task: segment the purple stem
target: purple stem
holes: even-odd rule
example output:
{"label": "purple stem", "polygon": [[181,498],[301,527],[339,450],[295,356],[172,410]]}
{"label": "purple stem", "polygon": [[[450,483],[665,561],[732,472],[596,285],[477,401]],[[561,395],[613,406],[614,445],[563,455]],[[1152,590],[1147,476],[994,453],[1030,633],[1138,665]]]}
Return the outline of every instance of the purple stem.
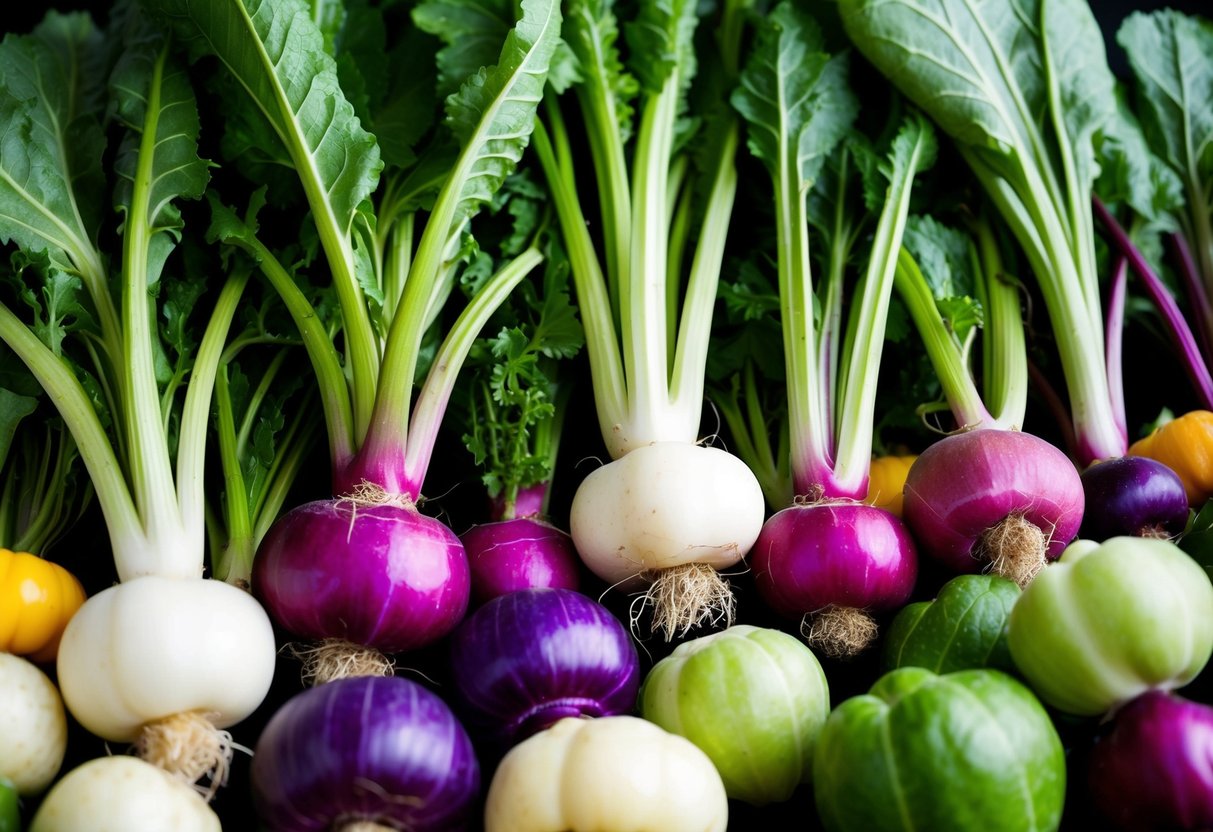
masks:
{"label": "purple stem", "polygon": [[518,518],[541,517],[544,513],[546,497],[550,482],[542,482],[528,487],[519,487],[513,507],[507,506],[504,494],[490,499],[490,519],[495,522],[511,520]]}
{"label": "purple stem", "polygon": [[1196,311],[1195,321],[1207,365],[1213,357],[1213,309],[1210,305],[1208,296],[1190,247],[1183,235],[1177,233],[1167,235],[1174,255],[1180,264],[1179,272],[1185,288],[1190,307]]}
{"label": "purple stem", "polygon": [[1181,359],[1197,393],[1206,409],[1213,410],[1213,379],[1197,345],[1191,329],[1182,315],[1173,297],[1125,232],[1098,198],[1093,198],[1093,207],[1116,247],[1128,260],[1134,271],[1141,279],[1150,298],[1163,319],[1180,354]]}
{"label": "purple stem", "polygon": [[1116,260],[1106,305],[1105,341],[1106,371],[1110,402],[1114,417],[1121,432],[1127,435],[1127,421],[1125,411],[1123,373],[1123,329],[1127,284],[1127,261],[1122,255]]}

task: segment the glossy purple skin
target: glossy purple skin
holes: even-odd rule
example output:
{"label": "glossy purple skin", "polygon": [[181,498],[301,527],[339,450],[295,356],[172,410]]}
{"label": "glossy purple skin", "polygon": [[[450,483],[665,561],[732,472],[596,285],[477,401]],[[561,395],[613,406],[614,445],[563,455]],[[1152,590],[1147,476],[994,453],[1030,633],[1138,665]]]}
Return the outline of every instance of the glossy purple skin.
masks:
{"label": "glossy purple skin", "polygon": [[950,435],[927,447],[910,467],[904,489],[902,516],[925,553],[961,573],[981,572],[988,565],[971,554],[982,534],[1012,513],[1018,513],[1048,534],[1047,560],[1056,559],[1080,530],[1085,500],[1079,471],[1062,451],[1039,437],[1020,431],[985,429]]}
{"label": "glossy purple skin", "polygon": [[1096,805],[1121,829],[1142,832],[1149,830],[1203,830],[1213,828],[1213,708],[1161,691],[1148,691],[1119,710],[1113,719],[1110,730],[1099,737],[1091,754],[1089,786]]}
{"label": "glossy purple skin", "polygon": [[498,596],[524,589],[550,587],[578,590],[580,581],[579,560],[570,535],[543,521],[528,517],[474,526],[460,536],[465,548],[470,568],[473,603],[478,605]]}
{"label": "glossy purple skin", "polygon": [[1145,457],[1125,456],[1093,464],[1080,474],[1085,494],[1085,506],[1081,531],[1082,537],[1099,541],[1120,535],[1140,536],[1144,534],[1174,536],[1184,531],[1189,515],[1188,500],[1183,483],[1175,472],[1164,463]]}
{"label": "glossy purple skin", "polygon": [[386,826],[420,832],[467,829],[479,808],[480,769],[470,738],[448,706],[437,696],[416,683],[399,677],[353,677],[327,683],[295,695],[276,711],[259,737],[252,761],[251,780],[255,810],[271,832],[328,832],[356,820],[378,820]]}
{"label": "glossy purple skin", "polygon": [[916,546],[904,524],[894,515],[882,509],[858,503],[825,503],[789,507],[768,518],[748,556],[758,591],[770,607],[788,619],[798,619],[829,605],[864,609],[875,612],[897,608],[907,603],[917,578]]}
{"label": "glossy purple skin", "polygon": [[276,622],[289,632],[307,639],[340,638],[388,653],[404,652],[430,644],[453,630],[466,614],[470,592],[470,573],[462,543],[444,524],[411,508],[393,505],[357,506],[346,500],[325,500],[304,504],[283,515],[264,537],[253,562],[252,588]]}
{"label": "glossy purple skin", "polygon": [[470,728],[478,728],[498,743],[513,744],[565,717],[596,717],[631,713],[635,707],[640,678],[639,656],[628,632],[611,612],[591,598],[569,589],[540,588],[522,590],[495,598],[476,610],[454,633],[451,640],[451,664],[457,700]]}

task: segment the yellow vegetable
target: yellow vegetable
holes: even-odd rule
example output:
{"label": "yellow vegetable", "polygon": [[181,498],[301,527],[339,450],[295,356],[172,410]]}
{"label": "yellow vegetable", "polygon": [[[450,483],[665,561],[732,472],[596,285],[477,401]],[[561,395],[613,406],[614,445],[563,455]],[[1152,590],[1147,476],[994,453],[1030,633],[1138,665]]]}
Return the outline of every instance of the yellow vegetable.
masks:
{"label": "yellow vegetable", "polygon": [[59,642],[66,624],[85,600],[85,592],[79,581],[63,567],[32,554],[0,548],[0,651],[25,656],[36,663],[48,663],[56,658]]}
{"label": "yellow vegetable", "polygon": [[910,467],[916,459],[916,454],[877,457],[871,462],[868,492],[863,502],[886,510],[900,518],[902,514],[903,489]]}
{"label": "yellow vegetable", "polygon": [[1162,425],[1148,436],[1132,444],[1128,454],[1155,459],[1173,469],[1183,483],[1190,505],[1195,508],[1206,502],[1213,494],[1213,412],[1195,409]]}

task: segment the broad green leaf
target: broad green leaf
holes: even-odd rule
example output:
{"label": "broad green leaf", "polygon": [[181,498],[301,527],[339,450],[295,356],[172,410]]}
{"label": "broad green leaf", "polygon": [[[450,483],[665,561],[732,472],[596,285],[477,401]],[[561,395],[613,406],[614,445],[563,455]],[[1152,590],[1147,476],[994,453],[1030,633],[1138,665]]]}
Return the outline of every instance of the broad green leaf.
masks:
{"label": "broad green leaf", "polygon": [[1106,126],[1099,145],[1100,161],[1100,176],[1096,183],[1096,191],[1106,204],[1126,202],[1136,214],[1158,228],[1175,229],[1170,214],[1183,208],[1184,200],[1183,186],[1177,173],[1151,151],[1136,116],[1126,99],[1123,88],[1117,87],[1117,115]]}
{"label": "broad green leaf", "polygon": [[1171,167],[1189,182],[1208,182],[1213,175],[1213,62],[1213,21],[1168,10],[1152,13],[1134,13],[1125,20],[1117,34],[1117,40],[1126,52],[1138,89],[1136,105],[1151,145],[1162,155]]}
{"label": "broad green leaf", "polygon": [[312,20],[322,34],[325,51],[331,55],[336,55],[338,49],[337,45],[347,21],[347,10],[345,0],[312,0],[310,4]]}
{"label": "broad green leaf", "polygon": [[95,243],[97,223],[102,212],[100,193],[103,140],[99,120],[102,109],[103,47],[100,34],[86,14],[61,15],[52,11],[34,33],[24,36],[7,35],[0,48],[0,241],[12,241],[28,251],[47,251],[59,268],[75,271],[91,281],[103,281],[101,257]]}
{"label": "broad green leaf", "polygon": [[629,51],[629,66],[644,90],[651,94],[659,93],[668,79],[677,71],[680,91],[685,94],[696,72],[697,65],[694,47],[694,33],[698,20],[696,0],[641,0],[636,19],[625,26]]}
{"label": "broad green leaf", "polygon": [[970,270],[969,241],[964,233],[940,222],[929,215],[918,215],[909,218],[902,243],[910,250],[927,280],[936,299],[971,295],[975,293],[974,277]]}
{"label": "broad green leaf", "polygon": [[1136,85],[1136,102],[1148,143],[1179,178],[1187,201],[1186,209],[1175,211],[1207,283],[1213,273],[1213,186],[1213,74],[1213,22],[1197,16],[1187,16],[1169,9],[1150,14],[1134,13],[1124,21],[1116,38],[1127,54]]}
{"label": "broad green leaf", "polygon": [[859,110],[858,100],[848,86],[846,54],[832,56],[822,51],[823,41],[817,25],[810,16],[785,1],[761,24],[755,45],[731,101],[749,124],[748,143],[752,153],[762,161],[774,176],[783,168],[798,177],[798,188],[811,187],[826,158],[847,133]]}
{"label": "broad green leaf", "polygon": [[483,68],[446,101],[447,121],[463,148],[456,168],[461,176],[454,220],[455,225],[488,203],[509,174],[514,170],[530,138],[538,104],[542,100],[547,71],[560,37],[561,18],[559,0],[523,0],[522,17],[506,38],[496,66]]}
{"label": "broad green leaf", "polygon": [[437,121],[439,99],[436,90],[437,74],[433,41],[414,27],[409,27],[388,55],[386,88],[382,99],[373,103],[370,123],[376,135],[384,162],[390,167],[403,168],[410,166],[417,160],[417,144],[434,126]]}
{"label": "broad green leaf", "polygon": [[196,52],[214,54],[247,92],[288,153],[307,194],[317,225],[346,239],[358,208],[375,190],[382,165],[374,137],[363,129],[339,83],[335,61],[324,49],[324,37],[300,0],[148,0],[149,5],[167,15]]}
{"label": "broad green leaf", "polygon": [[438,93],[442,98],[457,91],[464,82],[497,59],[501,44],[513,26],[515,13],[513,0],[425,0],[412,10],[412,19],[417,28],[441,39],[445,45],[437,54],[438,82]]}
{"label": "broad green leaf", "polygon": [[1050,70],[1060,93],[1060,107],[1065,123],[1065,137],[1060,140],[1075,169],[1077,181],[1070,195],[1071,205],[1085,211],[1099,170],[1096,158],[1097,137],[1117,116],[1114,76],[1108,66],[1102,33],[1087,0],[1048,0],[1042,5]]}
{"label": "broad green leaf", "polygon": [[[114,197],[116,207],[124,216],[124,235],[146,235],[148,248],[148,285],[156,285],[165,259],[180,238],[182,220],[175,199],[198,199],[205,191],[209,176],[208,163],[198,157],[199,116],[193,91],[184,69],[168,56],[166,39],[151,25],[135,23],[137,29],[130,34],[110,82],[116,119],[127,129],[114,163],[117,180]],[[142,219],[142,227],[131,227],[137,219]]]}
{"label": "broad green leaf", "polygon": [[385,97],[392,78],[390,74],[390,57],[387,44],[387,29],[382,10],[365,0],[349,0],[344,5],[340,25],[336,30],[331,54],[335,57],[340,86],[361,120],[369,124],[373,114]]}

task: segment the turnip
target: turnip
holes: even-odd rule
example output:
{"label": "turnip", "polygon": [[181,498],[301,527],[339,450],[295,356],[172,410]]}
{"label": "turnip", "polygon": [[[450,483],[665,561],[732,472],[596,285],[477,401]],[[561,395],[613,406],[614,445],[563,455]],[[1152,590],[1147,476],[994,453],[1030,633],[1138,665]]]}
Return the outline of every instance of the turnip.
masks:
{"label": "turnip", "polygon": [[152,832],[219,832],[222,828],[218,816],[195,791],[151,764],[126,755],[96,758],[74,769],[55,784],[42,801],[30,824],[28,832]]}
{"label": "turnip", "polygon": [[5,703],[0,718],[0,778],[8,781],[20,795],[34,795],[43,792],[59,772],[67,748],[67,720],[59,691],[44,673],[26,659],[6,653],[0,653],[0,702]]}
{"label": "turnip", "polygon": [[[560,28],[560,9],[549,2],[523,3],[520,22],[494,43],[483,72],[453,80],[441,150],[451,159],[414,190],[415,157],[392,156],[387,167],[379,145],[340,88],[336,62],[326,49],[326,34],[304,10],[287,0],[210,7],[165,0],[157,2],[199,52],[216,56],[236,94],[234,120],[268,121],[275,143],[267,151],[294,172],[305,196],[340,312],[340,346],[290,269],[262,242],[254,204],[243,217],[214,200],[213,239],[248,253],[287,305],[312,364],[326,421],[334,499],[310,502],[284,513],[262,540],[254,558],[251,587],[281,625],[318,644],[298,649],[317,660],[311,676],[321,681],[351,672],[391,672],[390,653],[422,647],[447,634],[464,615],[469,601],[469,571],[463,546],[449,527],[421,511],[423,484],[454,382],[478,333],[507,296],[544,258],[533,233],[515,256],[502,259],[447,330],[429,364],[425,336],[437,320],[472,248],[471,220],[493,197],[525,150]],[[336,155],[346,160],[338,170],[323,161]]]}
{"label": "turnip", "polygon": [[634,830],[662,830],[666,832],[724,832],[728,825],[729,807],[723,782],[708,756],[690,741],[637,717],[622,715],[590,719],[565,718],[513,747],[500,762],[492,778],[486,798],[484,822],[485,832],[540,832],[553,829],[583,832],[605,829]]}
{"label": "turnip", "polygon": [[524,589],[547,587],[578,590],[580,583],[580,562],[569,534],[537,516],[522,516],[475,525],[459,535],[467,554],[471,576],[473,603],[479,604],[503,594]]}
{"label": "turnip", "polygon": [[1213,707],[1155,689],[1144,693],[1116,710],[1102,726],[1090,754],[1087,783],[1099,812],[1121,830],[1201,830],[1213,826]]}
{"label": "turnip", "polygon": [[[548,511],[562,431],[574,380],[571,361],[585,341],[567,294],[568,265],[558,246],[549,245],[542,295],[524,290],[513,294],[496,315],[501,327],[494,336],[480,339],[469,357],[468,382],[459,415],[466,428],[462,439],[483,471],[481,478],[489,497],[488,518],[460,534],[471,569],[473,602],[479,604],[506,592],[539,587],[579,588],[581,564],[569,534],[549,522]],[[512,190],[507,182],[511,211],[522,214],[539,207],[525,197],[535,186],[522,176]]]}
{"label": "turnip", "polygon": [[1114,536],[1127,535],[1171,538],[1183,533],[1189,518],[1188,498],[1183,483],[1175,472],[1163,463],[1145,456],[1128,456],[1096,463],[1082,472],[1081,477],[1085,499],[1081,537],[1098,541]]}
{"label": "turnip", "polygon": [[[1074,537],[1081,523],[1085,497],[1077,468],[1060,448],[1022,429],[1027,403],[1029,375],[1018,289],[1003,278],[1005,268],[992,226],[979,216],[966,218],[974,233],[966,234],[929,217],[916,217],[898,262],[896,287],[923,341],[953,420],[952,431],[920,453],[906,474],[902,515],[926,554],[956,572],[990,571],[1024,585]],[[970,350],[979,333],[983,350],[980,374],[970,363]],[[932,264],[933,273],[925,273],[919,262]]]}
{"label": "turnip", "polygon": [[506,748],[566,717],[598,717],[629,713],[634,709],[640,678],[640,661],[627,629],[609,610],[585,595],[562,588],[537,587],[517,590],[489,601],[468,617],[452,635],[450,653],[455,702],[470,728]]}
{"label": "turnip", "polygon": [[1003,5],[972,5],[961,0],[877,2],[873,0],[844,0],[839,8],[843,28],[858,50],[894,85],[947,133],[1023,251],[1047,308],[1068,390],[1076,461],[1082,468],[1096,460],[1125,455],[1127,436],[1115,378],[1109,375],[1091,203],[1098,171],[1098,143],[1117,127],[1114,78],[1107,66],[1102,35],[1091,9],[1084,3],[1038,3],[1006,16]]}
{"label": "turnip", "polygon": [[[757,537],[764,516],[760,487],[747,466],[699,440],[708,336],[737,184],[735,161],[739,129],[732,113],[718,113],[704,139],[714,143],[705,170],[692,170],[684,130],[688,88],[697,69],[692,40],[699,20],[696,4],[687,0],[666,4],[646,0],[638,7],[636,24],[627,28],[627,70],[615,37],[619,29],[612,4],[579,2],[572,4],[565,36],[582,72],[573,89],[581,104],[603,222],[601,260],[588,226],[561,104],[546,107],[534,142],[554,203],[584,325],[599,428],[611,460],[587,476],[573,497],[569,526],[577,552],[595,575],[612,585],[646,587],[640,603],[653,607],[651,626],[668,640],[707,623],[732,623],[733,593],[718,572],[741,561]],[[717,71],[734,78],[740,49],[741,4],[729,2],[724,8]],[[701,225],[692,234],[696,181],[705,186]],[[637,114],[636,134],[629,151],[633,105]]]}
{"label": "turnip", "polygon": [[[88,20],[50,16],[32,35],[4,40],[2,96],[10,127],[38,137],[2,158],[7,183],[15,170],[38,168],[43,178],[39,189],[17,193],[40,223],[3,231],[40,267],[27,270],[31,296],[54,298],[57,310],[96,309],[68,332],[58,320],[60,337],[43,340],[47,319],[40,305],[27,321],[0,303],[0,337],[27,366],[61,414],[88,472],[108,533],[119,583],[88,599],[63,633],[56,664],[66,706],[86,730],[112,742],[135,744],[141,754],[189,782],[207,777],[210,791],[222,785],[233,749],[225,729],[252,714],[270,688],[276,652],[272,628],[262,608],[241,589],[203,577],[205,558],[204,460],[213,383],[225,341],[249,274],[237,268],[223,280],[202,332],[196,332],[190,315],[207,275],[170,276],[181,267],[172,256],[183,226],[178,201],[200,197],[208,182],[209,163],[197,156],[198,111],[184,68],[170,55],[167,36],[141,16],[126,18],[112,71],[95,77],[77,70],[98,60],[99,39]],[[95,246],[102,196],[89,184],[110,180],[120,221],[120,249],[104,252]],[[119,145],[113,154],[113,171],[103,170],[101,120],[107,97],[92,87],[105,81]],[[91,825],[133,828],[113,819],[126,810],[112,802],[91,804]]]}
{"label": "turnip", "polygon": [[[973,4],[958,0],[844,0],[839,7],[844,31],[875,68],[951,136],[958,151],[1022,251],[1047,310],[1068,395],[1068,410],[1040,372],[1036,377],[1059,417],[1070,455],[1079,468],[1125,455],[1128,443],[1121,361],[1127,272],[1131,264],[1176,343],[1181,360],[1205,406],[1213,406],[1213,376],[1169,292],[1097,196],[1097,188],[1134,209],[1144,228],[1173,226],[1180,171],[1191,203],[1178,222],[1189,231],[1208,227],[1208,192],[1190,149],[1204,146],[1209,129],[1192,120],[1185,102],[1203,99],[1186,91],[1204,75],[1200,62],[1181,59],[1184,49],[1198,55],[1209,34],[1169,13],[1152,20],[1138,16],[1123,29],[1140,82],[1148,89],[1146,110],[1151,134],[1162,139],[1170,170],[1153,160],[1136,120],[1124,112],[1093,8],[1082,2],[1031,3],[1007,15],[1002,4]],[[1105,296],[1096,237],[1096,217],[1113,238]],[[1019,560],[1011,576],[1024,584],[1046,559]],[[1067,527],[1040,526],[1041,537],[1053,544],[1069,542]],[[959,410],[973,411],[947,394],[960,428],[976,425]],[[1201,289],[1190,269],[1181,269],[1189,289]],[[1205,348],[1209,347],[1208,311],[1201,312]],[[1204,290],[1192,292],[1197,308],[1208,308]],[[932,544],[926,531],[919,534],[929,552]],[[1022,428],[1022,418],[1001,425]],[[1003,372],[987,360],[986,371]],[[1005,402],[993,400],[995,415]]]}
{"label": "turnip", "polygon": [[276,832],[344,832],[397,829],[425,832],[465,828],[479,802],[480,768],[471,740],[443,700],[417,682],[395,677],[362,676],[336,680],[295,695],[276,712],[266,726],[255,748],[251,775],[254,806],[266,829]]}
{"label": "turnip", "polygon": [[[875,640],[875,615],[902,605],[909,598],[917,576],[916,546],[898,517],[865,504],[872,447],[876,386],[897,256],[904,230],[915,175],[933,161],[934,137],[925,119],[905,118],[880,164],[880,179],[867,185],[883,195],[865,272],[856,285],[848,318],[842,312],[847,260],[869,212],[847,199],[852,148],[843,142],[859,104],[847,85],[845,57],[824,52],[824,39],[810,16],[782,3],[765,24],[731,101],[749,124],[749,148],[765,164],[773,181],[778,253],[778,292],[786,375],[792,495],[784,495],[751,550],[750,563],[759,594],[782,616],[798,620],[809,643],[832,657],[857,654]],[[771,479],[784,465],[769,453],[764,414],[749,425],[729,420],[744,449],[768,449],[750,464],[765,473],[767,495],[777,490]],[[835,166],[842,184],[817,197],[831,204],[833,217],[823,229],[807,208],[811,192],[827,164]],[[810,257],[809,223],[821,231],[827,272],[816,287]]]}

